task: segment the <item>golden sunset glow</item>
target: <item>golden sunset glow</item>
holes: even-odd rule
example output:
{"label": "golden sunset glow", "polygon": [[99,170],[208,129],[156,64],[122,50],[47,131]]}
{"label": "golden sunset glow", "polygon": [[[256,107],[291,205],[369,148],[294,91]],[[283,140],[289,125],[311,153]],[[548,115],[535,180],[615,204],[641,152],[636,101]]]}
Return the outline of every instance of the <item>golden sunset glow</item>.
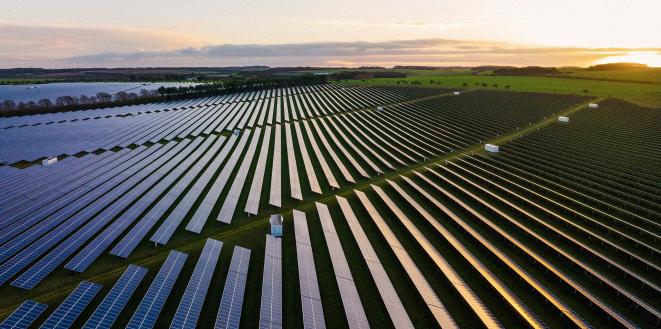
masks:
{"label": "golden sunset glow", "polygon": [[651,51],[637,51],[635,52],[630,52],[626,55],[610,56],[604,58],[596,62],[595,64],[604,64],[624,62],[631,63],[638,63],[647,65],[651,67],[661,67],[661,54],[657,52]]}

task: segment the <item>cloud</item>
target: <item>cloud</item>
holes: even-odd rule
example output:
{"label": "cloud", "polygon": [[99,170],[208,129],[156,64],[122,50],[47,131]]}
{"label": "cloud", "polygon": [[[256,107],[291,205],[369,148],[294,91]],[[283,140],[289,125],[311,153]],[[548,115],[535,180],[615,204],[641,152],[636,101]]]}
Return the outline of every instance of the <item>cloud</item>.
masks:
{"label": "cloud", "polygon": [[304,66],[411,65],[477,65],[490,64],[513,65],[589,65],[603,57],[619,55],[634,50],[661,51],[659,48],[634,49],[622,48],[571,48],[526,46],[500,42],[471,41],[446,39],[423,39],[370,42],[363,41],[347,42],[318,42],[275,44],[236,44],[202,45],[201,41],[175,34],[144,31],[94,29],[74,27],[32,26],[9,25],[0,23],[0,36],[5,43],[0,53],[0,65],[7,67],[86,67],[173,66],[232,66],[239,65]]}
{"label": "cloud", "polygon": [[177,49],[191,44],[200,45],[200,40],[177,34],[140,30],[106,29],[69,26],[33,26],[12,24],[0,21],[0,40],[3,40],[3,46],[0,52],[0,65],[5,67],[26,66],[39,66],[58,63],[69,65],[75,65],[73,58],[82,54],[90,54],[103,52],[110,48],[118,52],[134,52],[140,49]]}
{"label": "cloud", "polygon": [[634,50],[652,50],[657,51],[661,49],[584,48],[534,47],[495,42],[466,41],[443,39],[420,39],[416,40],[400,40],[380,42],[329,42],[278,44],[211,45],[194,48],[190,47],[166,51],[111,52],[77,56],[69,59],[81,63],[134,63],[169,63],[176,66],[186,62],[192,65],[246,65],[256,64],[277,65],[337,65],[342,63],[360,65],[414,64],[435,65],[471,65],[494,64],[519,65],[587,65],[602,57],[615,55]]}

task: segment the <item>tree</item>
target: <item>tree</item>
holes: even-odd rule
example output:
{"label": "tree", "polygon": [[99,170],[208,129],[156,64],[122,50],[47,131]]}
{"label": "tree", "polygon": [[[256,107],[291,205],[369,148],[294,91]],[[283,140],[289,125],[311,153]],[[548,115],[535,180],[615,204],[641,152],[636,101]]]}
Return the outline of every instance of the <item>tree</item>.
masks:
{"label": "tree", "polygon": [[110,102],[112,99],[112,95],[109,94],[104,92],[98,92],[96,96],[99,102],[103,103]]}
{"label": "tree", "polygon": [[128,98],[128,94],[124,91],[120,91],[115,94],[116,99],[122,101],[127,99]]}
{"label": "tree", "polygon": [[497,88],[498,88],[498,84],[496,83],[495,82],[492,86],[492,87]]}
{"label": "tree", "polygon": [[461,84],[463,85],[461,86],[467,87],[468,85],[469,84],[465,82]]}
{"label": "tree", "polygon": [[14,101],[12,100],[6,100],[3,102],[3,106],[5,110],[11,110],[15,109],[16,105]]}
{"label": "tree", "polygon": [[510,85],[507,85],[503,88],[508,89],[510,88]]}
{"label": "tree", "polygon": [[52,105],[52,104],[51,100],[47,98],[42,98],[44,99],[39,100],[37,104],[41,107],[51,107]]}
{"label": "tree", "polygon": [[488,86],[487,83],[484,82],[480,85],[483,87],[487,87]]}

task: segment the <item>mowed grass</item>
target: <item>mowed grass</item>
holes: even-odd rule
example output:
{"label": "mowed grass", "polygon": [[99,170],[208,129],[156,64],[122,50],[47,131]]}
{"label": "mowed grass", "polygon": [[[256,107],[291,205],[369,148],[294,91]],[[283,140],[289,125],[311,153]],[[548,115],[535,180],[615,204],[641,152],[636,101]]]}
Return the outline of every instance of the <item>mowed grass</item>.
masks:
{"label": "mowed grass", "polygon": [[638,68],[634,69],[630,69],[606,71],[593,71],[581,70],[569,72],[564,72],[563,74],[569,77],[575,77],[591,79],[616,80],[627,81],[645,82],[661,84],[661,68]]}
{"label": "mowed grass", "polygon": [[[451,75],[447,76],[419,76],[403,78],[391,78],[359,80],[344,80],[340,82],[352,85],[397,85],[398,80],[402,86],[417,81],[423,86],[428,87],[479,88],[493,90],[502,90],[564,94],[585,95],[603,97],[614,97],[623,99],[640,105],[652,107],[661,108],[661,85],[644,83],[621,82],[550,77],[499,76]],[[484,82],[487,86],[483,87]],[[505,89],[507,85],[511,86]]]}

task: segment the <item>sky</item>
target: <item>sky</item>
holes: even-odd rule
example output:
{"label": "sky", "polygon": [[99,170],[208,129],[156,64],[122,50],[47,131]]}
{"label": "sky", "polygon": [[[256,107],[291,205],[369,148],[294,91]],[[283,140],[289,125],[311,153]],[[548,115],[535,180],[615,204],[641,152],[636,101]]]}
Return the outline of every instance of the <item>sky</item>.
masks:
{"label": "sky", "polygon": [[498,0],[465,0],[461,1],[431,0],[331,0],[321,1],[299,0],[196,0],[182,1],[124,0],[102,1],[76,0],[0,0],[0,67],[117,67],[140,66],[232,66],[236,65],[315,66],[406,65],[469,66],[490,64],[509,65],[583,66],[619,60],[640,59],[654,66],[661,66],[661,0]]}

